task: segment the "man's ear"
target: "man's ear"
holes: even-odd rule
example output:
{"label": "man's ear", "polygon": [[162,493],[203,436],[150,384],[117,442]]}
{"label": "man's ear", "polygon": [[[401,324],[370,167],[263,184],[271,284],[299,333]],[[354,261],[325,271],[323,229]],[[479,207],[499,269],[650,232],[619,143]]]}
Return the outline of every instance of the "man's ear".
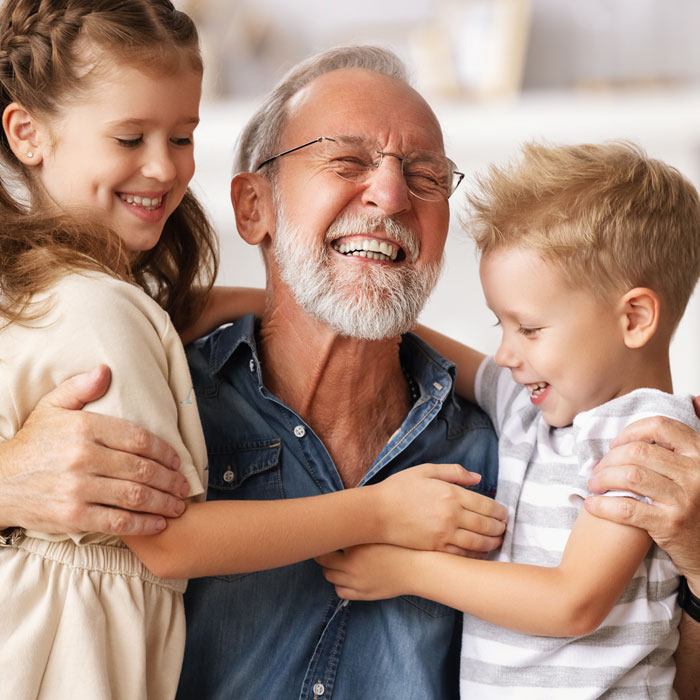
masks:
{"label": "man's ear", "polygon": [[4,110],[2,116],[2,125],[11,149],[20,162],[27,166],[32,166],[41,163],[42,159],[40,144],[40,128],[35,119],[18,103],[12,102]]}
{"label": "man's ear", "polygon": [[621,322],[623,326],[623,339],[627,348],[641,348],[652,338],[659,326],[661,302],[657,293],[648,288],[637,287],[626,292],[621,299]]}
{"label": "man's ear", "polygon": [[276,225],[271,186],[268,179],[254,173],[240,173],[234,177],[231,183],[231,198],[239,234],[249,245],[258,245],[275,230]]}

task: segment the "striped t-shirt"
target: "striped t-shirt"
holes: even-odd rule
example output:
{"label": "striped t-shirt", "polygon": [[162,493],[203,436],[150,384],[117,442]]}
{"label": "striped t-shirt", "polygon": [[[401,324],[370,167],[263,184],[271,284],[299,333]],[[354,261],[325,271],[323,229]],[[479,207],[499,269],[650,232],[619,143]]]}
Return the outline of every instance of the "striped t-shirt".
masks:
{"label": "striped t-shirt", "polygon": [[[679,574],[666,554],[653,545],[620,599],[598,630],[582,638],[561,638],[526,635],[507,630],[465,614],[462,649],[460,687],[462,700],[489,698],[527,700],[609,698],[673,698],[674,652],[678,642],[679,609],[675,601]],[[508,508],[508,524],[502,547],[492,559],[542,566],[557,566],[584,499],[588,496],[587,482],[597,461],[606,453],[610,441],[628,424],[644,417],[662,415],[677,419],[699,431],[700,427],[689,397],[681,397],[650,389],[639,389],[576,416],[572,427],[554,428],[545,423],[539,410],[531,403],[529,390],[513,381],[509,370],[497,367],[490,357],[480,367],[476,381],[476,401],[490,415],[499,438],[499,473],[497,499]]]}

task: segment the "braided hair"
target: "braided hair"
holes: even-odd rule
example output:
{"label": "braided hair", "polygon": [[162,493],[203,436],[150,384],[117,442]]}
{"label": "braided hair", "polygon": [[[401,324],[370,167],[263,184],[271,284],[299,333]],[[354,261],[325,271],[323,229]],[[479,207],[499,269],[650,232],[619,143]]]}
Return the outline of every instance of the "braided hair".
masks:
{"label": "braided hair", "polygon": [[[199,202],[189,190],[165,224],[158,244],[152,249],[130,256],[116,234],[92,222],[80,221],[68,214],[48,215],[41,210],[41,188],[32,174],[13,154],[5,132],[0,133],[0,324],[34,318],[30,305],[32,296],[46,288],[67,269],[98,269],[137,283],[168,312],[178,330],[187,327],[200,311],[217,273],[218,259],[215,235]],[[100,77],[100,61],[120,61],[136,68],[147,67],[169,70],[185,58],[194,70],[203,70],[196,29],[191,19],[168,0],[3,0],[0,10],[0,114],[15,101],[31,114],[46,118],[56,116]]]}

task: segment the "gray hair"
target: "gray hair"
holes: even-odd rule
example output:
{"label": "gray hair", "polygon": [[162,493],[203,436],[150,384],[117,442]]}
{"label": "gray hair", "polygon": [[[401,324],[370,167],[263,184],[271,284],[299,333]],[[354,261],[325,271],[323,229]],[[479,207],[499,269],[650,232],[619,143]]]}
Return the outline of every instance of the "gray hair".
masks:
{"label": "gray hair", "polygon": [[279,150],[279,138],[285,126],[288,102],[302,88],[319,76],[339,69],[358,68],[383,73],[409,85],[410,83],[405,65],[392,51],[381,47],[364,45],[352,45],[333,48],[315,55],[298,64],[288,72],[268,95],[263,104],[248,122],[239,139],[234,160],[234,172],[252,172],[260,162],[273,155]]}

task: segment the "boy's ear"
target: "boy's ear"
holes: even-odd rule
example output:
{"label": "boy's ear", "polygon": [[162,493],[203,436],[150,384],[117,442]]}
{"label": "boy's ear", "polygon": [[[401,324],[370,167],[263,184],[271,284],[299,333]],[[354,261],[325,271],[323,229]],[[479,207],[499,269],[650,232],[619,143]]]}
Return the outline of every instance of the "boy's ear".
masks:
{"label": "boy's ear", "polygon": [[40,147],[39,126],[34,118],[17,102],[12,102],[3,110],[2,123],[10,148],[21,163],[28,166],[38,165],[42,160],[42,155]]}
{"label": "boy's ear", "polygon": [[239,234],[249,245],[258,245],[275,230],[276,225],[271,186],[268,179],[254,173],[240,173],[234,177],[231,183],[231,198]]}
{"label": "boy's ear", "polygon": [[621,299],[622,312],[621,321],[623,325],[623,339],[627,348],[641,348],[650,340],[655,333],[659,325],[661,304],[658,294],[649,288],[636,287],[626,292]]}

